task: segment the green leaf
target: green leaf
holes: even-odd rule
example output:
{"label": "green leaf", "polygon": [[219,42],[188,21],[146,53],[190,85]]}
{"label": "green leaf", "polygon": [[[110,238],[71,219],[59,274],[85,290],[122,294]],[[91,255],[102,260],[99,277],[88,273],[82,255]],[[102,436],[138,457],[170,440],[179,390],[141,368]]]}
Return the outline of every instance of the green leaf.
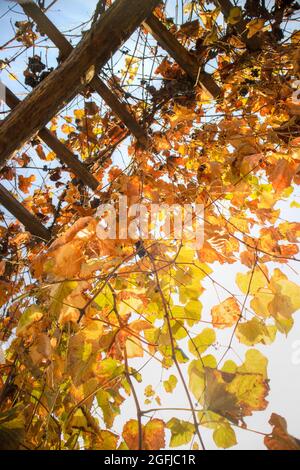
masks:
{"label": "green leaf", "polygon": [[197,300],[191,300],[185,305],[184,309],[185,313],[185,317],[189,326],[193,326],[195,323],[201,319],[201,315],[202,309],[203,307],[201,302]]}
{"label": "green leaf", "polygon": [[237,444],[236,436],[234,431],[230,425],[225,423],[222,423],[214,432],[213,434],[213,438],[216,445],[220,448],[229,448]]}
{"label": "green leaf", "polygon": [[21,336],[25,334],[26,334],[27,329],[36,322],[38,322],[43,316],[43,312],[40,306],[36,305],[33,305],[28,308],[25,311],[21,316],[18,324],[16,332],[17,336]]}
{"label": "green leaf", "polygon": [[63,305],[64,300],[75,290],[78,285],[79,284],[75,281],[65,281],[63,282],[58,284],[55,289],[54,292],[51,297],[51,302],[49,308],[50,315],[51,315],[56,318],[58,317],[61,309]]}
{"label": "green leaf", "polygon": [[170,375],[169,379],[163,382],[163,385],[167,393],[172,393],[176,386],[178,382],[178,380],[176,376],[172,375]]}
{"label": "green leaf", "polygon": [[209,328],[205,328],[200,334],[193,338],[189,340],[188,347],[189,347],[189,351],[197,357],[202,353],[210,346],[216,341],[216,334],[214,330]]}
{"label": "green leaf", "polygon": [[195,426],[189,422],[177,419],[178,418],[172,418],[166,425],[169,430],[170,428],[171,434],[170,447],[177,447],[188,444],[191,440],[195,432]]}
{"label": "green leaf", "polygon": [[103,418],[105,423],[108,428],[112,428],[116,416],[120,414],[120,408],[118,405],[122,403],[122,398],[118,397],[116,392],[113,391],[109,392],[104,390],[100,390],[96,396],[98,404],[101,409],[103,414]]}
{"label": "green leaf", "polygon": [[205,387],[205,367],[216,368],[217,366],[217,362],[214,356],[208,355],[199,360],[194,360],[190,363],[188,368],[189,382],[189,387],[194,396],[195,396],[196,400],[202,403],[203,401],[203,394]]}
{"label": "green leaf", "polygon": [[232,7],[229,12],[229,14],[227,18],[227,23],[233,25],[234,25],[241,21],[242,17],[242,11],[240,7]]}
{"label": "green leaf", "polygon": [[186,363],[190,360],[189,359],[182,349],[177,347],[175,351],[175,355],[178,362],[181,363]]}

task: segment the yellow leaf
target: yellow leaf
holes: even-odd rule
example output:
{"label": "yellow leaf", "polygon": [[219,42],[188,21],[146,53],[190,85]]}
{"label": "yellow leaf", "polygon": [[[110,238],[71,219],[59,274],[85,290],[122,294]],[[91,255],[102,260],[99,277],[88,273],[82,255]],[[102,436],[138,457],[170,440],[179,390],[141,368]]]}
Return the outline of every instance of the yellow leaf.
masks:
{"label": "yellow leaf", "polygon": [[76,109],[78,110],[74,110],[74,114],[77,120],[78,119],[82,119],[85,115],[85,110],[83,109]]}
{"label": "yellow leaf", "polygon": [[250,38],[254,36],[256,34],[263,29],[265,21],[265,20],[260,18],[256,18],[248,22],[246,26],[249,31],[248,32],[247,37]]}
{"label": "yellow leaf", "polygon": [[217,363],[215,357],[211,355],[208,355],[197,360],[193,360],[189,365],[188,369],[189,381],[189,387],[198,402],[203,402],[203,394],[205,387],[205,367],[212,368],[217,368]]}
{"label": "yellow leaf", "polygon": [[134,337],[129,337],[126,342],[126,348],[127,356],[128,358],[132,358],[143,357],[144,354],[141,342],[140,340]]}
{"label": "yellow leaf", "polygon": [[227,23],[231,24],[232,25],[236,24],[241,21],[242,17],[242,11],[240,7],[234,7],[230,9],[229,14],[227,18]]}
{"label": "yellow leaf", "polygon": [[67,134],[71,134],[70,133],[75,131],[75,128],[74,127],[67,124],[63,124],[61,128],[61,129],[63,133],[69,135]]}
{"label": "yellow leaf", "polygon": [[213,438],[216,445],[220,448],[229,448],[237,444],[236,436],[234,431],[231,426],[227,423],[221,423],[214,432],[213,434]]}
{"label": "yellow leaf", "polygon": [[240,342],[247,345],[254,345],[258,343],[269,344],[273,342],[275,338],[277,330],[276,326],[267,326],[255,316],[252,320],[245,322],[239,324],[236,331],[236,335]]}
{"label": "yellow leaf", "polygon": [[298,30],[296,30],[296,32],[295,30],[291,36],[291,42],[294,44],[299,44],[300,42],[300,31]]}
{"label": "yellow leaf", "polygon": [[267,371],[268,359],[259,351],[255,349],[249,349],[245,355],[245,362],[238,368],[238,372],[243,373],[248,373],[261,374],[265,380],[267,377]]}
{"label": "yellow leaf", "polygon": [[269,310],[269,303],[273,300],[274,296],[272,290],[264,288],[262,288],[258,290],[253,298],[250,303],[250,306],[255,313],[259,316],[265,318],[269,317],[271,314]]}
{"label": "yellow leaf", "polygon": [[235,362],[231,360],[227,360],[222,367],[221,371],[233,374],[236,372],[237,368],[237,366]]}
{"label": "yellow leaf", "polygon": [[251,416],[253,411],[263,410],[267,407],[268,403],[265,399],[269,391],[268,385],[264,378],[262,374],[237,374],[233,380],[228,384],[227,389],[228,391],[236,396],[239,404],[242,407],[244,416]]}
{"label": "yellow leaf", "polygon": [[17,336],[22,336],[26,333],[30,326],[37,322],[43,317],[43,313],[41,307],[37,305],[32,305],[23,313],[19,321],[16,332]]}
{"label": "yellow leaf", "polygon": [[203,353],[210,346],[216,341],[216,335],[214,330],[209,328],[205,328],[202,332],[195,337],[189,340],[188,346],[191,353],[195,355],[197,357],[199,357],[199,354]]}
{"label": "yellow leaf", "polygon": [[249,293],[250,294],[254,294],[260,289],[264,287],[268,283],[267,278],[262,269],[255,267],[253,274],[252,271],[245,274],[238,273],[236,277],[236,282],[241,291],[245,294]]}
{"label": "yellow leaf", "polygon": [[106,451],[111,450],[115,450],[117,447],[118,440],[118,436],[110,431],[106,430],[101,430],[99,433],[94,436],[93,435],[92,441],[91,450],[102,450]]}
{"label": "yellow leaf", "polygon": [[182,247],[176,259],[176,263],[191,263],[194,261],[195,257],[195,250],[186,245]]}
{"label": "yellow leaf", "polygon": [[270,282],[270,286],[272,290],[276,295],[272,302],[271,310],[274,312],[276,310],[282,315],[287,317],[291,314],[300,309],[300,303],[299,286],[293,282],[288,280],[286,276],[278,269],[275,269],[272,277]]}
{"label": "yellow leaf", "polygon": [[195,428],[193,424],[187,421],[180,420],[176,418],[172,418],[167,424],[167,428],[171,430],[171,437],[170,446],[171,448],[180,446],[188,444],[191,440],[195,432]]}
{"label": "yellow leaf", "polygon": [[173,110],[174,114],[170,117],[171,126],[173,127],[182,122],[190,122],[194,120],[197,116],[197,114],[195,113],[193,108],[189,108],[178,104],[176,103],[174,106]]}
{"label": "yellow leaf", "polygon": [[15,74],[11,73],[9,73],[9,78],[14,81],[18,79],[17,78]]}
{"label": "yellow leaf", "polygon": [[211,30],[205,37],[203,43],[203,45],[210,45],[214,43],[218,40],[218,36],[216,27],[214,26]]}
{"label": "yellow leaf", "polygon": [[201,302],[197,300],[191,300],[185,305],[184,309],[185,313],[184,318],[186,318],[189,325],[192,326],[196,322],[200,320],[201,316],[202,307],[203,307]]}
{"label": "yellow leaf", "polygon": [[178,381],[177,377],[173,375],[170,375],[169,379],[163,382],[163,386],[164,386],[166,392],[168,393],[172,393],[176,386]]}

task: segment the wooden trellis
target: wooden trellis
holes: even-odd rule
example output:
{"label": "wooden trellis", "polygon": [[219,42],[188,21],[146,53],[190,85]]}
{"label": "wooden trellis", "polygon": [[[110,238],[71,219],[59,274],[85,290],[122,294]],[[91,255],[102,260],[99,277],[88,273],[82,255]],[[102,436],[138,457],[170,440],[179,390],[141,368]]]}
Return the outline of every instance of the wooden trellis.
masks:
{"label": "wooden trellis", "polygon": [[[200,84],[215,99],[219,98],[221,90],[210,74],[203,71],[199,63],[177,40],[152,12],[161,0],[116,0],[113,4],[98,20],[75,48],[69,42],[36,4],[31,0],[21,3],[25,14],[33,20],[39,28],[59,49],[63,63],[55,70],[21,102],[10,90],[6,89],[6,103],[12,110],[0,127],[0,169],[4,167],[11,155],[21,147],[36,134],[82,182],[94,191],[97,190],[98,182],[76,155],[71,151],[50,131],[44,126],[73,98],[88,85],[98,93],[115,114],[142,145],[147,145],[147,132],[131,113],[127,107],[97,75],[108,60],[133,33],[142,24],[196,84]],[[0,184],[0,202],[10,212],[35,236],[47,241],[51,238],[51,232]],[[230,0],[215,0],[226,18],[232,6]],[[245,34],[246,26],[242,21],[234,26],[240,35]],[[253,49],[259,47],[253,41],[250,45]]]}

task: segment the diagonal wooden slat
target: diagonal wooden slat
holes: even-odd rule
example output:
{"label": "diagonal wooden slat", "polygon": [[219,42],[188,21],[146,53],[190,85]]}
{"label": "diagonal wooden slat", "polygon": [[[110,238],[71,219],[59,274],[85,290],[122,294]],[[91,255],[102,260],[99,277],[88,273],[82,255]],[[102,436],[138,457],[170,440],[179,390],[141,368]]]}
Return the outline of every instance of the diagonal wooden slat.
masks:
{"label": "diagonal wooden slat", "polygon": [[199,70],[199,65],[195,59],[179,42],[174,36],[162,23],[155,15],[152,14],[145,20],[144,25],[148,32],[149,31],[161,46],[161,47],[167,51],[195,83],[199,82],[204,89],[214,98],[218,98],[221,92],[220,88],[211,76],[204,71]]}
{"label": "diagonal wooden slat", "polygon": [[50,232],[40,223],[38,219],[25,208],[18,200],[14,198],[6,188],[0,183],[0,203],[12,214],[20,221],[31,234],[43,240],[48,241],[50,240],[51,236]]}
{"label": "diagonal wooden slat", "polygon": [[[93,190],[96,191],[99,184],[97,180],[93,176],[75,154],[74,154],[52,133],[45,127],[38,132],[38,136],[54,151],[60,160],[68,166],[76,175],[81,181]],[[15,96],[11,90],[6,87],[5,92],[5,100],[7,105],[13,110],[21,101]]]}
{"label": "diagonal wooden slat", "polygon": [[[0,169],[4,166],[10,155],[19,148],[37,132],[43,127],[61,110],[80,88],[88,82],[88,76],[96,75],[102,66],[107,62],[110,57],[130,36],[135,30],[150,14],[155,7],[159,4],[161,0],[130,0],[130,4],[127,0],[116,0],[108,10],[103,14],[59,68],[54,71],[19,104],[3,122],[0,128]],[[25,121],[29,125],[24,125]]]}
{"label": "diagonal wooden slat", "polygon": [[[147,143],[147,135],[144,129],[139,124],[134,117],[128,110],[124,104],[120,102],[118,98],[99,77],[94,77],[90,83],[90,85],[104,100],[112,110],[120,119],[138,140],[144,145]],[[64,36],[49,19],[41,9],[34,3],[31,2],[29,3],[21,4],[24,11],[37,25],[40,31],[46,34],[57,47],[60,51],[62,60],[66,59],[72,52],[74,48]]]}

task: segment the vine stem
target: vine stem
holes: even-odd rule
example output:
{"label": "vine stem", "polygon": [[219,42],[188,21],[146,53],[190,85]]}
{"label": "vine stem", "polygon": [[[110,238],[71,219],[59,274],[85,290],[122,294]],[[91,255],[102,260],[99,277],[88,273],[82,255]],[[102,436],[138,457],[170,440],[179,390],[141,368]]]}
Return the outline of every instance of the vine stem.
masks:
{"label": "vine stem", "polygon": [[142,418],[142,413],[139,402],[137,394],[132,382],[129,370],[127,355],[126,347],[124,348],[125,368],[125,376],[128,382],[133,395],[133,397],[135,404],[137,413],[138,429],[138,450],[143,450],[143,439]]}
{"label": "vine stem", "polygon": [[[143,439],[142,418],[142,414],[141,409],[136,391],[132,381],[128,363],[128,359],[126,347],[126,341],[123,350],[124,355],[125,375],[127,381],[131,390],[135,404],[137,414],[138,428],[138,450],[143,450]],[[119,313],[117,305],[116,294],[109,282],[108,286],[112,293],[113,299],[113,304],[114,302],[113,308],[116,314],[118,321],[120,330],[124,325],[123,321]]]}
{"label": "vine stem", "polygon": [[163,306],[165,313],[165,317],[167,324],[171,345],[172,355],[173,360],[177,370],[188,400],[192,414],[195,430],[202,448],[202,450],[205,450],[205,446],[199,430],[198,422],[190,393],[176,356],[176,350],[172,330],[169,313],[168,306],[160,285],[160,281],[157,272],[154,259],[148,251],[148,255],[151,262],[159,291],[160,295],[162,299]]}

